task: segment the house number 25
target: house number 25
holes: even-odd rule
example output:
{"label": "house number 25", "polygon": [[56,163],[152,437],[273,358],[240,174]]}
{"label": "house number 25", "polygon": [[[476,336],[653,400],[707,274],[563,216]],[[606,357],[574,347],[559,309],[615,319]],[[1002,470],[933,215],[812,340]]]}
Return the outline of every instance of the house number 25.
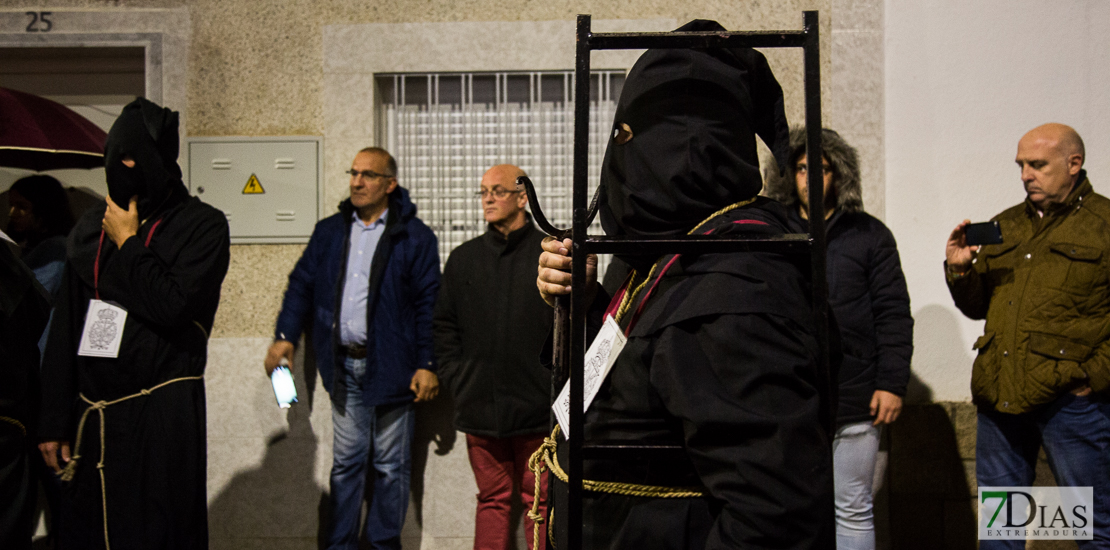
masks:
{"label": "house number 25", "polygon": [[53,25],[52,21],[47,18],[52,16],[52,12],[43,11],[39,12],[30,11],[25,14],[31,18],[26,28],[26,32],[51,32]]}

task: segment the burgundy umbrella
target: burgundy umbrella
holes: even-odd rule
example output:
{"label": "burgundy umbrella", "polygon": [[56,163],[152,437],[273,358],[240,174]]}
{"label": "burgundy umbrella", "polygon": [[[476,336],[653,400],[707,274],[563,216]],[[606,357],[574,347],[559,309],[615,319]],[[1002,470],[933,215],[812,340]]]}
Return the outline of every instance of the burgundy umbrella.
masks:
{"label": "burgundy umbrella", "polygon": [[59,103],[34,95],[0,87],[0,167],[22,168],[37,171],[67,168],[94,168],[103,166],[103,156],[106,133],[90,121]]}

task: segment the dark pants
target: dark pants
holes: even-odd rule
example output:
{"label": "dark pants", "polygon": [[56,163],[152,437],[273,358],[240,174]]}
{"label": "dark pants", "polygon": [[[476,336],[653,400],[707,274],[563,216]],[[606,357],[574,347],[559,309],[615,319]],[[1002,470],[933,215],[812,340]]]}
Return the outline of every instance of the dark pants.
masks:
{"label": "dark pants", "polygon": [[[1043,444],[1049,464],[1059,486],[1093,487],[1094,503],[1094,541],[1077,541],[1081,549],[1110,549],[1110,403],[1094,398],[1064,394],[1046,408],[1030,413],[1015,415],[989,411],[979,412],[976,457],[976,474],[980,487],[1031,486],[1034,481],[1038,452]],[[1025,542],[1018,540],[985,540],[980,542],[980,550],[1025,549]]]}

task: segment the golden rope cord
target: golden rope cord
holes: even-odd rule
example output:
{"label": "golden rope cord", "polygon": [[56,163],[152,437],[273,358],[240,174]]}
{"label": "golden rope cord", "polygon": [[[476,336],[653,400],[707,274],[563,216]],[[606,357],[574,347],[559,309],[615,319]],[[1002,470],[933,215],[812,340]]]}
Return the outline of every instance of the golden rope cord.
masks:
{"label": "golden rope cord", "polygon": [[80,450],[85,423],[90,412],[96,410],[99,416],[100,448],[100,459],[96,466],[99,474],[102,492],[102,504],[105,542],[106,550],[110,550],[108,531],[106,485],[104,473],[105,437],[105,420],[104,409],[112,405],[138,397],[148,395],[155,390],[176,382],[192,380],[202,380],[204,376],[191,376],[172,379],[136,393],[110,401],[92,401],[82,394],[78,394],[80,398],[90,405],[84,412],[79,421],[73,455],[60,476],[62,481],[71,481],[76,473],[77,462],[80,457]]}
{"label": "golden rope cord", "polygon": [[18,420],[8,417],[4,416],[0,416],[0,422],[4,422],[13,425],[18,428],[22,435],[26,438],[27,434],[26,427]]}
{"label": "golden rope cord", "polygon": [[[540,524],[545,520],[538,512],[541,494],[541,476],[545,470],[550,469],[561,482],[568,483],[569,477],[559,465],[557,455],[557,437],[560,432],[560,428],[557,424],[551,434],[529,458],[528,466],[535,476],[535,488],[533,504],[527,515],[534,523],[533,550],[539,540]],[[582,488],[588,491],[649,498],[699,498],[707,495],[704,490],[687,487],[672,487],[616,482],[595,481],[586,479],[582,481]]]}

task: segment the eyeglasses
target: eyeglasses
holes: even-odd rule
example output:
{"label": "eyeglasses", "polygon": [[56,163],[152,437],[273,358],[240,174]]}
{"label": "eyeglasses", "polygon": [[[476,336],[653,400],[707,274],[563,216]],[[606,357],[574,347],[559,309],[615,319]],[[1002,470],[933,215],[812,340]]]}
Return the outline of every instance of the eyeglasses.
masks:
{"label": "eyeglasses", "polygon": [[344,172],[344,173],[349,175],[353,178],[356,178],[360,176],[365,179],[370,180],[378,178],[393,178],[393,175],[383,174],[378,173],[371,171],[359,171],[351,169]]}
{"label": "eyeglasses", "polygon": [[475,193],[478,197],[479,196],[484,199],[489,195],[493,195],[497,199],[502,199],[506,197],[511,194],[520,193],[520,190],[514,190],[512,191],[499,188],[491,190],[486,190],[484,189]]}

